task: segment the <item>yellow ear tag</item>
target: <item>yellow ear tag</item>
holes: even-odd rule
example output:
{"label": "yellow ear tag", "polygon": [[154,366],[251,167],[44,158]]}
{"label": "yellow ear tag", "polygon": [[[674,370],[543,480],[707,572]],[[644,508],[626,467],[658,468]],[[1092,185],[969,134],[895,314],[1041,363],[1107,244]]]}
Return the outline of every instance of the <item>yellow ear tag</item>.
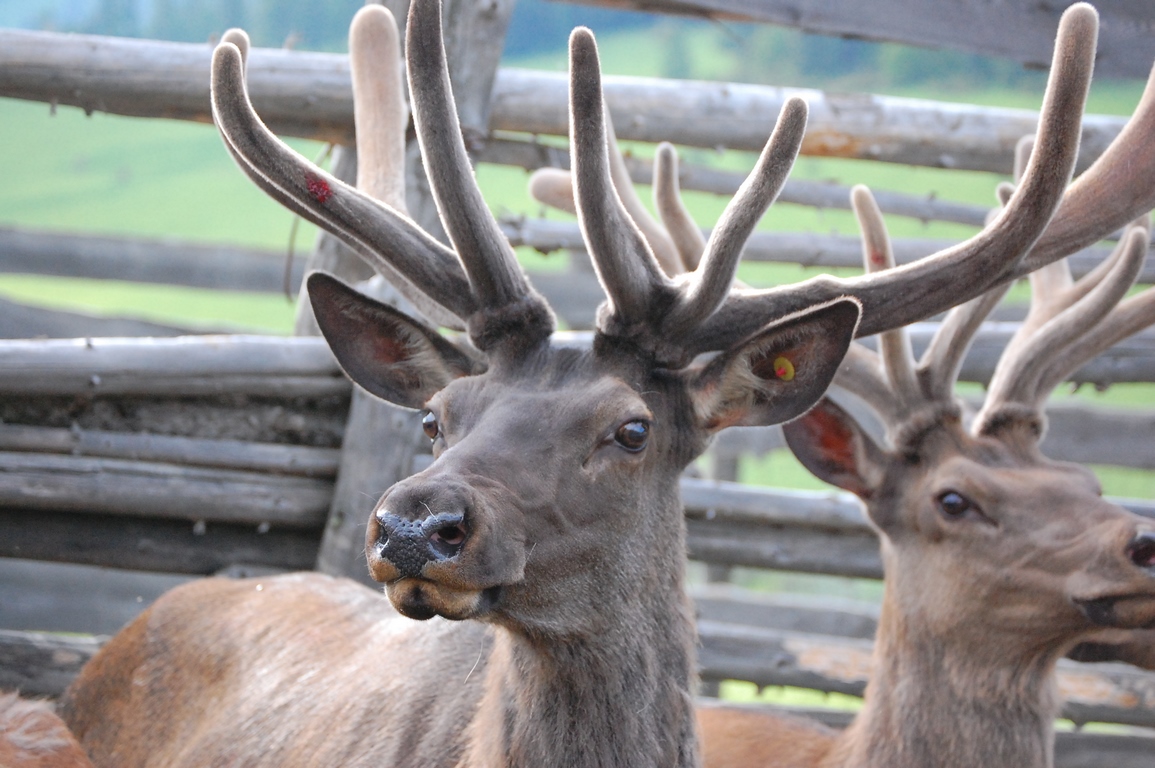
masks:
{"label": "yellow ear tag", "polygon": [[791,361],[785,357],[779,356],[773,362],[774,370],[777,377],[784,381],[792,381],[795,376],[795,369]]}

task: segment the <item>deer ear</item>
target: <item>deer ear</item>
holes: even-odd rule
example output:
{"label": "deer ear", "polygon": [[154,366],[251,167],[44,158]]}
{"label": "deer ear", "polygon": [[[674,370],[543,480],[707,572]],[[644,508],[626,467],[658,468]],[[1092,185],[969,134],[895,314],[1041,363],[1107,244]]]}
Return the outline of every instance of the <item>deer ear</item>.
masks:
{"label": "deer ear", "polygon": [[803,465],[819,479],[853,493],[863,499],[869,499],[881,484],[886,460],[885,453],[852,416],[828,398],[823,398],[815,407],[801,417],[782,426],[788,446]]}
{"label": "deer ear", "polygon": [[482,372],[485,365],[444,338],[440,334],[387,305],[365,296],[331,275],[314,271],[307,278],[308,295],[319,327],[340,365],[352,380],[374,395],[403,407],[418,408],[453,379]]}
{"label": "deer ear", "polygon": [[711,361],[698,375],[690,390],[697,414],[705,428],[713,431],[735,425],[756,426],[781,423],[801,415],[823,395],[833,379],[854,335],[861,312],[860,303],[851,299],[840,299],[793,315],[768,327]]}

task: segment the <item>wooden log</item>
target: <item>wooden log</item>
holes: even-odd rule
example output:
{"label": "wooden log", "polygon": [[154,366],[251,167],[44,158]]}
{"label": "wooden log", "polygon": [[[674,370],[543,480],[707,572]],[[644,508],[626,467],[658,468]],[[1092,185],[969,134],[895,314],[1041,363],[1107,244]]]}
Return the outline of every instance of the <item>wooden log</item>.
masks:
{"label": "wooden log", "polygon": [[[859,696],[863,694],[871,667],[872,642],[866,640],[811,635],[700,620],[698,628],[700,646],[699,671],[703,679],[729,679],[746,680],[761,685],[787,685]],[[1063,704],[1062,715],[1077,723],[1108,722],[1148,727],[1155,726],[1155,674],[1120,664],[1087,665],[1061,659],[1059,664],[1058,687]]]}
{"label": "wooden log", "polygon": [[[221,245],[208,245],[165,239],[65,234],[0,226],[0,271],[102,279],[130,279],[135,282],[181,285],[208,289],[271,292],[283,292],[286,255],[279,252]],[[290,281],[294,287],[300,284],[304,271],[303,263],[293,264]]]}
{"label": "wooden log", "polygon": [[339,395],[316,397],[268,397],[239,394],[221,394],[194,396],[125,395],[121,396],[33,395],[0,396],[0,420],[10,425],[151,434],[204,439],[305,446],[336,449],[340,447],[348,411],[348,397]]}
{"label": "wooden log", "polygon": [[807,595],[761,592],[742,589],[729,584],[692,585],[689,590],[698,620],[743,625],[766,629],[869,640],[874,638],[880,608],[875,604],[823,595]]}
{"label": "wooden log", "polygon": [[19,692],[28,697],[55,697],[60,695],[82,667],[108,639],[101,636],[79,636],[15,631],[0,629],[0,689]]}
{"label": "wooden log", "polygon": [[[803,153],[1005,173],[1011,168],[1015,143],[1022,135],[1036,131],[1037,112],[881,96],[828,94],[814,90],[617,76],[604,77],[606,98],[620,139],[760,151],[785,100],[795,94],[809,101],[811,112]],[[0,31],[0,96],[36,100],[119,114],[209,121],[209,46],[15,30]],[[276,133],[348,144],[352,130],[351,88],[346,56],[254,48],[249,61],[250,91],[257,111]],[[562,136],[568,135],[566,74],[502,68],[495,81],[490,129]],[[1084,118],[1080,168],[1099,155],[1123,126],[1123,118],[1092,116]]]}
{"label": "wooden log", "polygon": [[113,514],[203,522],[243,523],[255,526],[317,530],[323,526],[334,486],[330,480],[164,463],[32,453],[0,452],[0,506],[56,513]]}
{"label": "wooden log", "polygon": [[193,337],[166,339],[83,339],[36,341],[0,341],[0,395],[160,395],[251,394],[293,396],[313,396],[349,393],[350,386],[322,339],[245,336]]}
{"label": "wooden log", "polygon": [[159,573],[149,573],[71,564],[0,558],[0,579],[5,597],[0,602],[0,627],[11,630],[105,634],[114,634],[166,591],[196,577]]}
{"label": "wooden log", "polygon": [[[748,262],[789,263],[811,268],[861,270],[862,256],[861,239],[857,236],[796,232],[772,232],[760,231],[752,234],[744,246],[742,259]],[[503,232],[513,245],[531,247],[544,254],[560,250],[585,252],[579,226],[574,222],[507,216],[501,222]],[[895,238],[893,242],[896,264],[908,264],[957,244],[956,240],[929,238]],[[1080,277],[1090,271],[1111,253],[1107,248],[1092,247],[1071,255],[1068,259],[1074,275]],[[1155,283],[1155,259],[1141,270],[1139,283]],[[702,230],[707,237],[710,230]]]}
{"label": "wooden log", "polygon": [[236,564],[292,570],[304,570],[312,568],[319,539],[317,532],[275,528],[265,531],[257,526],[214,523],[201,525],[179,520],[76,513],[45,512],[0,507],[0,557],[7,557],[168,573],[210,575]]}
{"label": "wooden log", "polygon": [[[1088,464],[1100,464],[1141,469],[1155,469],[1155,446],[1151,445],[1150,435],[1155,433],[1155,411],[1113,408],[1068,401],[1054,401],[1046,406],[1047,430],[1041,446],[1044,454],[1053,459]],[[740,427],[726,429],[718,435],[710,449],[711,455],[735,458],[764,456],[772,451],[787,449],[779,426],[766,427]]]}
{"label": "wooden log", "polygon": [[[955,50],[1011,59],[1036,70],[1049,68],[1058,21],[1065,4],[1042,4],[1028,0],[1009,0],[988,7],[961,2],[926,3],[909,0],[883,0],[865,4],[849,0],[585,0],[591,4],[688,15],[719,20],[759,21],[796,28],[805,32]],[[1143,33],[1155,24],[1155,12],[1149,4],[1139,3],[1098,3],[1101,22],[1095,65],[1099,77],[1145,78],[1155,55],[1155,40]]]}
{"label": "wooden log", "polygon": [[1155,447],[1150,439],[1155,432],[1155,412],[1089,406],[1062,401],[1049,404],[1046,410],[1047,430],[1041,447],[1044,454],[1056,460],[1146,469],[1155,469]]}
{"label": "wooden log", "polygon": [[214,440],[139,433],[125,433],[102,430],[67,429],[0,424],[0,451],[18,451],[133,460],[327,479],[335,479],[341,451],[335,449],[258,443],[235,440]]}

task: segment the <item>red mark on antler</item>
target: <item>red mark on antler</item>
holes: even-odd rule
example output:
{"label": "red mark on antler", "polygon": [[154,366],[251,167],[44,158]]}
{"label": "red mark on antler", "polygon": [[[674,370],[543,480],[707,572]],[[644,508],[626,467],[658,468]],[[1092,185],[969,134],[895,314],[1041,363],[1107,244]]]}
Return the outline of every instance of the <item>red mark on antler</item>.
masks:
{"label": "red mark on antler", "polygon": [[884,253],[876,250],[871,250],[869,258],[872,264],[878,266],[884,266],[886,262],[885,261]]}
{"label": "red mark on antler", "polygon": [[327,181],[311,173],[306,173],[306,185],[309,193],[314,199],[323,204],[329,200],[332,196],[333,192]]}

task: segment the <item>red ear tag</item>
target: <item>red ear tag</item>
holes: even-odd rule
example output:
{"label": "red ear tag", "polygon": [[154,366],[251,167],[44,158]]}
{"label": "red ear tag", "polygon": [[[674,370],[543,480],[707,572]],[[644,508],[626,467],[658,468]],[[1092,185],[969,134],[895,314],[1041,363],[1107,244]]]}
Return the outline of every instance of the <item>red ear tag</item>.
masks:
{"label": "red ear tag", "polygon": [[795,376],[795,369],[791,361],[785,357],[779,356],[773,362],[775,375],[780,379],[784,381],[792,381]]}

